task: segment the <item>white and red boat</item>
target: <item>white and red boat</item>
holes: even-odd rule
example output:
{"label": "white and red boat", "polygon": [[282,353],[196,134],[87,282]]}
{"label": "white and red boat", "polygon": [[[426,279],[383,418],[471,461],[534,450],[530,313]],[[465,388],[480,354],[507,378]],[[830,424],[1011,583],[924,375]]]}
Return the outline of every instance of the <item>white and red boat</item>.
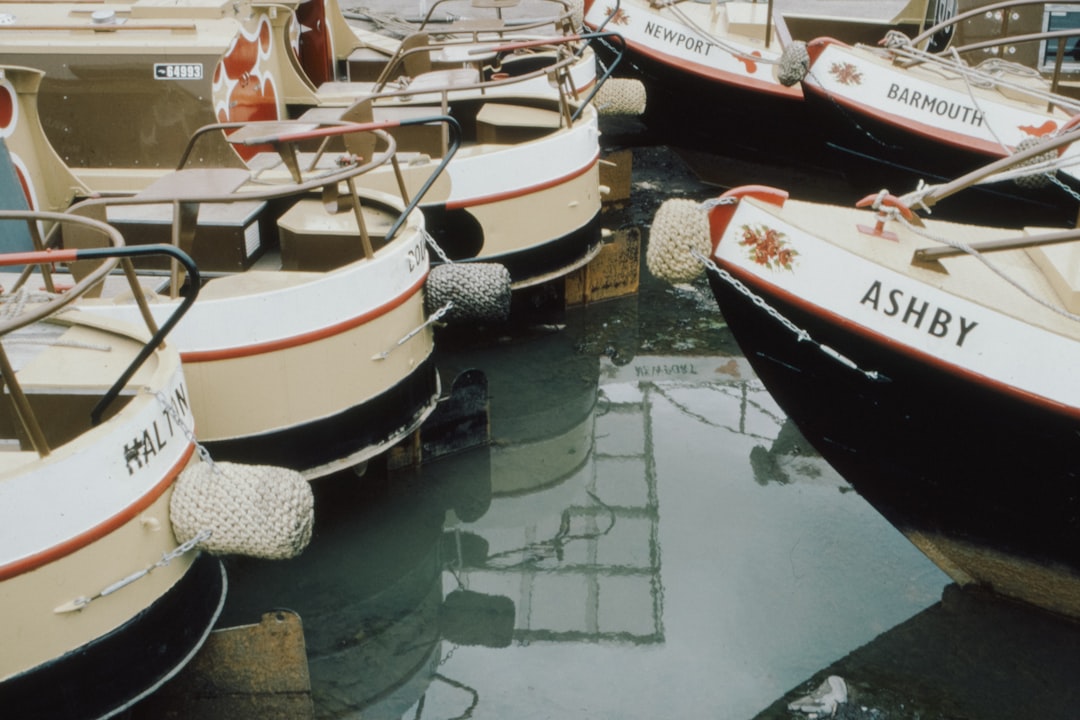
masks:
{"label": "white and red boat", "polygon": [[[597,112],[573,87],[571,69],[587,62],[576,52],[561,53],[555,62],[505,78],[492,69],[519,50],[527,54],[543,45],[578,48],[576,39],[556,34],[547,42],[473,43],[455,50],[428,43],[408,56],[430,70],[390,82],[354,78],[349,60],[362,45],[333,2],[320,7],[295,0],[272,5],[250,2],[191,0],[167,4],[140,0],[122,7],[104,3],[5,3],[6,24],[0,25],[0,64],[35,67],[45,72],[38,97],[45,134],[78,179],[92,192],[137,192],[176,167],[192,132],[210,123],[304,119],[317,122],[364,119],[390,123],[450,113],[462,127],[460,151],[422,200],[428,231],[450,260],[495,262],[505,265],[516,288],[560,278],[586,264],[600,250],[602,189],[599,180],[600,151]],[[406,131],[393,131],[400,152],[409,154],[398,170],[411,197],[445,157],[446,135],[442,127],[413,125]],[[364,189],[398,192],[399,173],[388,167],[375,169],[357,180]],[[261,173],[254,147],[239,156]],[[437,60],[448,53],[455,56],[454,68],[442,67]],[[539,94],[531,82],[542,77],[546,91]]]}
{"label": "white and red boat", "polygon": [[[747,186],[730,190],[703,209],[671,206],[657,216],[650,240],[670,254],[649,259],[654,271],[681,280],[677,258],[696,257],[709,268],[709,282],[727,324],[759,377],[803,434],[855,489],[958,583],[986,585],[998,593],[1077,618],[1080,612],[1080,383],[1072,369],[1080,359],[1080,231],[1032,227],[1020,230],[923,219],[900,199],[883,192],[870,196],[856,208],[800,201],[773,187]],[[939,200],[976,178],[977,173],[940,188]],[[1027,150],[1012,160],[1021,163],[1038,150]]]}
{"label": "white and red boat", "polygon": [[[179,542],[171,524],[170,499],[180,476],[203,462],[196,452],[190,396],[175,344],[162,342],[198,292],[157,329],[98,317],[70,305],[115,268],[121,257],[162,253],[161,247],[125,248],[118,232],[100,222],[57,214],[5,209],[0,214],[5,250],[0,256],[4,271],[83,259],[97,267],[65,293],[30,290],[17,273],[5,272],[4,318],[0,324],[0,366],[4,387],[0,427],[0,610],[6,619],[0,631],[0,702],[10,717],[100,718],[113,716],[149,694],[180,670],[202,645],[222,609],[227,581],[220,561],[200,551],[198,542]],[[40,222],[102,235],[109,247],[85,251],[33,251],[32,235]],[[3,164],[0,188],[8,208],[23,196],[2,143]],[[16,243],[30,250],[13,253]]]}
{"label": "white and red boat", "polygon": [[[123,229],[130,241],[174,243],[203,263],[204,291],[172,336],[184,360],[201,441],[218,460],[273,465],[295,470],[310,479],[366,463],[415,431],[439,401],[439,380],[433,357],[434,341],[423,294],[430,266],[423,214],[415,208],[424,188],[407,202],[399,195],[357,188],[358,179],[377,166],[395,163],[395,145],[379,124],[254,123],[229,125],[231,141],[243,151],[245,139],[257,136],[286,155],[299,144],[323,137],[376,137],[386,147],[360,160],[340,149],[324,154],[322,165],[256,178],[231,148],[214,146],[224,138],[219,126],[209,126],[193,140],[190,165],[156,175],[155,181],[136,193],[113,192],[94,197],[52,149],[42,131],[37,102],[41,71],[7,67],[0,82],[0,94],[14,111],[3,129],[24,189],[34,208],[65,209],[74,201],[72,212],[109,219]],[[184,273],[166,264],[141,264],[136,268],[155,317],[170,314],[187,292]],[[115,296],[108,289],[79,300],[84,311],[104,317],[137,321],[141,311],[130,293]],[[63,232],[59,241],[67,248],[86,246],[79,236]],[[207,157],[231,158],[232,164],[206,166]],[[448,160],[457,146],[456,134],[450,134]]]}
{"label": "white and red boat", "polygon": [[[976,6],[912,36],[892,31],[872,44],[850,44],[823,36],[806,43],[809,60],[802,83],[808,109],[830,148],[841,152],[836,160],[865,186],[912,186],[917,182],[940,183],[1039,142],[1073,125],[1080,110],[1080,100],[1064,93],[1069,80],[1074,82],[1080,66],[1063,51],[1080,37],[1080,3],[1038,3],[1027,0],[1012,0]],[[1057,193],[1033,192],[1012,182],[983,187],[973,211],[980,220],[1017,225],[1026,222],[1075,222],[1079,171],[1075,159],[1080,150],[1063,149],[1058,164]],[[926,45],[932,34],[945,32],[954,40],[946,49],[931,51]],[[1028,205],[1031,212],[1017,212]]]}
{"label": "white and red boat", "polygon": [[811,16],[777,12],[773,2],[729,1],[720,2],[631,0],[586,1],[585,24],[589,29],[619,32],[626,44],[626,58],[620,72],[643,81],[648,99],[643,120],[669,143],[722,154],[751,153],[755,157],[783,158],[788,162],[811,161],[821,141],[816,128],[804,119],[803,91],[798,83],[803,59],[790,53],[794,40],[826,34],[845,39],[878,39],[888,28],[919,30],[941,3],[915,0],[889,20]]}

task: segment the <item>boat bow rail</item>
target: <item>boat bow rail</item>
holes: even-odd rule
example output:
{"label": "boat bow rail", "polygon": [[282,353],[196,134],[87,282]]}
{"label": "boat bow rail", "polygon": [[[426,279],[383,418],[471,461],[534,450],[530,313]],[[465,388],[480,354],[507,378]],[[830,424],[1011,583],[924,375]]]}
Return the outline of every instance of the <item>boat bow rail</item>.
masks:
{"label": "boat bow rail", "polygon": [[[363,213],[364,202],[355,179],[375,168],[389,164],[399,178],[401,173],[394,137],[386,131],[392,127],[440,123],[448,127],[448,150],[415,195],[410,198],[403,184],[399,184],[401,210],[387,227],[379,227],[378,248],[390,243],[454,155],[459,144],[460,128],[454,119],[447,116],[430,116],[403,120],[363,123],[340,121],[269,121],[245,123],[216,123],[202,127],[193,134],[175,171],[162,177],[142,191],[129,196],[104,195],[83,200],[72,207],[71,212],[89,216],[101,216],[114,208],[146,206],[167,210],[172,244],[192,253],[201,206],[269,202],[315,196],[328,215],[346,213],[352,216],[361,258],[373,259],[378,250]],[[189,161],[198,156],[196,149],[202,141],[213,143],[223,141],[244,149],[265,150],[274,159],[262,161],[258,169],[189,166]],[[185,279],[175,262],[170,273],[169,296],[179,298]],[[87,243],[85,236],[61,238],[65,247]]]}
{"label": "boat bow rail", "polygon": [[[52,296],[44,302],[30,306],[25,312],[0,319],[0,337],[51,316],[88,293],[122,262],[133,295],[138,298],[142,317],[151,333],[151,337],[96,404],[90,414],[91,425],[99,425],[110,404],[114,402],[141,366],[156,349],[164,344],[165,338],[195,301],[200,287],[200,273],[191,258],[178,248],[166,245],[125,246],[123,238],[115,228],[94,219],[69,214],[38,211],[0,210],[0,221],[25,221],[38,248],[45,246],[37,231],[37,222],[50,222],[54,229],[76,228],[104,239],[109,247],[99,248],[27,251],[0,254],[0,267],[22,266],[21,274],[11,289],[14,293],[23,289],[34,268],[41,267],[47,288],[54,289],[50,267],[56,263],[90,262],[94,267],[68,289]],[[164,254],[184,266],[190,279],[188,293],[158,328],[139,286],[129,259]],[[18,417],[37,452],[43,456],[50,454],[49,444],[18,380],[17,374],[0,345],[0,372],[18,409]]]}

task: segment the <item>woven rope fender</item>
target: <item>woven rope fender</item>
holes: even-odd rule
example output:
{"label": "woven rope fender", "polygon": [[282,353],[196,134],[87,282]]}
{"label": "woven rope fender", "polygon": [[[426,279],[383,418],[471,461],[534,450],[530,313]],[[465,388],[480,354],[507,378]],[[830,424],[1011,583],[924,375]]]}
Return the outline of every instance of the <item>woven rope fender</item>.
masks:
{"label": "woven rope fender", "polygon": [[571,20],[574,28],[579,29],[583,27],[585,10],[585,0],[573,0],[569,3],[571,12]]}
{"label": "woven rope fender", "polygon": [[695,249],[707,258],[712,251],[709,229],[708,215],[697,200],[674,198],[663,202],[656,213],[650,230],[646,252],[646,265],[653,275],[670,283],[677,284],[691,282],[701,275],[703,268],[700,262],[690,252]]}
{"label": "woven rope fender", "polygon": [[786,87],[790,87],[800,82],[807,75],[810,65],[810,60],[806,43],[802,41],[795,41],[783,49],[778,68],[777,80]]}
{"label": "woven rope fender", "polygon": [[635,79],[612,78],[604,82],[598,90],[593,102],[599,114],[605,116],[641,116],[646,110],[646,91],[643,83]]}
{"label": "woven rope fender", "polygon": [[447,323],[472,323],[501,322],[506,320],[510,311],[511,289],[510,274],[506,267],[497,263],[470,262],[466,263],[445,263],[433,266],[425,283],[427,312],[432,313],[452,301],[452,306],[445,316]]}
{"label": "woven rope fender", "polygon": [[[1014,179],[1015,184],[1025,189],[1040,189],[1048,186],[1051,182],[1048,172],[1037,172],[1031,174],[1019,176]],[[1056,150],[1050,150],[1045,153],[1038,155],[1018,164],[1016,168],[1021,168],[1027,165],[1034,165],[1045,162],[1049,162],[1057,159],[1058,155]],[[1017,152],[1023,151],[1036,146],[1042,142],[1041,138],[1032,136],[1024,139],[1017,145]]]}
{"label": "woven rope fender", "polygon": [[268,559],[285,559],[297,556],[310,542],[314,519],[313,493],[307,480],[293,470],[274,466],[202,461],[185,469],[175,484],[170,503],[170,517],[177,540],[181,543],[188,541],[205,529],[211,530],[211,535],[199,548],[215,555],[236,554]]}

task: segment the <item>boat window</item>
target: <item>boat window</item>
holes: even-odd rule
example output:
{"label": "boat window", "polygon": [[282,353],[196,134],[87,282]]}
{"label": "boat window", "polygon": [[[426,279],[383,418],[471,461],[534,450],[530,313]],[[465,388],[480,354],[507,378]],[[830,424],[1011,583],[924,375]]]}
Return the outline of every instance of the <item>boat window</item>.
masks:
{"label": "boat window", "polygon": [[1040,70],[1053,71],[1055,65],[1059,42],[1066,42],[1062,67],[1062,71],[1080,71],[1080,7],[1074,4],[1047,4],[1044,9],[1043,28],[1046,32],[1073,30],[1077,32],[1077,36],[1064,38],[1049,38],[1040,42]]}

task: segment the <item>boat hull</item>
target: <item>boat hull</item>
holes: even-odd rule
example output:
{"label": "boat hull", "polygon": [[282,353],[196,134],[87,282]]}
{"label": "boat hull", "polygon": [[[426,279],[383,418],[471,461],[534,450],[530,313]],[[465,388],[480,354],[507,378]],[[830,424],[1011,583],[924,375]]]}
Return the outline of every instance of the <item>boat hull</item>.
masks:
{"label": "boat hull", "polygon": [[[887,187],[897,196],[915,189],[920,181],[932,184],[947,182],[1008,155],[1019,144],[1058,132],[1068,121],[1067,114],[1009,98],[998,91],[977,91],[958,81],[947,83],[892,64],[867,51],[828,40],[811,42],[812,65],[804,83],[806,113],[820,131],[824,148],[852,183],[862,187]],[[980,224],[1016,227],[1026,224],[1075,223],[1078,207],[1072,192],[1056,187],[1005,181],[976,186],[934,213],[953,219],[977,218]],[[1066,172],[1058,172],[1059,183],[1076,186],[1076,179]]]}
{"label": "boat hull", "polygon": [[[423,287],[429,267],[417,213],[399,239],[369,260],[360,260],[327,272],[280,272],[241,274],[212,280],[174,334],[183,359],[200,440],[217,460],[286,466],[312,480],[362,463],[382,453],[417,429],[437,404],[439,389],[433,358],[434,334],[426,322]],[[87,311],[130,320],[137,318],[138,306],[105,299],[85,302]],[[171,311],[172,303],[158,303],[153,309],[161,318]]]}
{"label": "boat hull", "polygon": [[[170,340],[143,359],[97,423],[90,408],[145,351],[151,335],[134,326],[69,309],[57,335],[33,333],[43,347],[11,354],[21,392],[46,441],[24,446],[9,416],[3,417],[4,449],[0,454],[0,616],[0,703],[11,717],[107,718],[149,694],[190,661],[212,629],[224,601],[225,581],[221,564],[176,541],[170,509],[174,483],[198,463],[188,391],[177,350]],[[4,350],[11,352],[22,343],[7,333]]]}
{"label": "boat hull", "polygon": [[4,681],[0,686],[0,702],[11,717],[38,718],[52,717],[73,719],[109,717],[121,712],[151,693],[176,674],[201,647],[221,612],[226,591],[225,571],[219,559],[201,554],[188,570],[167,593],[118,628],[59,657]]}
{"label": "boat hull", "polygon": [[[429,356],[414,367],[397,383],[363,402],[329,416],[299,423],[268,432],[240,437],[209,440],[203,443],[212,456],[236,462],[273,465],[292,468],[312,478],[362,463],[388,450],[418,428],[434,409],[439,396],[439,379],[433,359]],[[345,358],[340,362],[353,362],[357,359]]]}
{"label": "boat hull", "polygon": [[773,292],[748,276],[738,276],[752,291],[817,342],[829,346],[861,367],[874,369],[886,379],[872,379],[820,351],[814,343],[806,342],[724,279],[710,273],[710,284],[724,317],[754,369],[787,414],[819,452],[875,508],[958,582],[990,585],[997,592],[1070,616],[1080,616],[1080,500],[1077,493],[1080,450],[1077,417],[1035,398],[1004,392],[950,366],[926,361],[884,337],[876,337]]}
{"label": "boat hull", "polygon": [[[840,171],[852,188],[884,187],[899,195],[915,190],[921,182],[940,185],[1001,158],[912,133],[902,125],[870,116],[860,116],[809,88],[806,95],[807,112],[822,131],[823,152]],[[983,223],[1005,227],[1020,227],[1031,224],[1075,225],[1080,206],[1061,189],[1044,185],[1026,186],[1009,181],[974,186],[934,211],[935,217],[959,221],[976,220]]]}
{"label": "boat hull", "polygon": [[[777,80],[775,68],[781,53],[774,44],[767,50],[761,40],[723,36],[729,47],[739,49],[745,57],[705,40],[674,17],[641,4],[624,2],[615,17],[603,28],[621,34],[627,50],[617,73],[643,81],[648,99],[642,121],[666,143],[717,153],[744,155],[813,163],[810,151],[818,146],[816,128],[803,120],[802,91],[798,86],[786,87]],[[594,30],[603,24],[612,7],[592,2],[585,23]],[[605,64],[617,57],[612,46],[600,57]],[[751,7],[763,20],[765,6]],[[689,7],[691,13],[700,8]]]}

